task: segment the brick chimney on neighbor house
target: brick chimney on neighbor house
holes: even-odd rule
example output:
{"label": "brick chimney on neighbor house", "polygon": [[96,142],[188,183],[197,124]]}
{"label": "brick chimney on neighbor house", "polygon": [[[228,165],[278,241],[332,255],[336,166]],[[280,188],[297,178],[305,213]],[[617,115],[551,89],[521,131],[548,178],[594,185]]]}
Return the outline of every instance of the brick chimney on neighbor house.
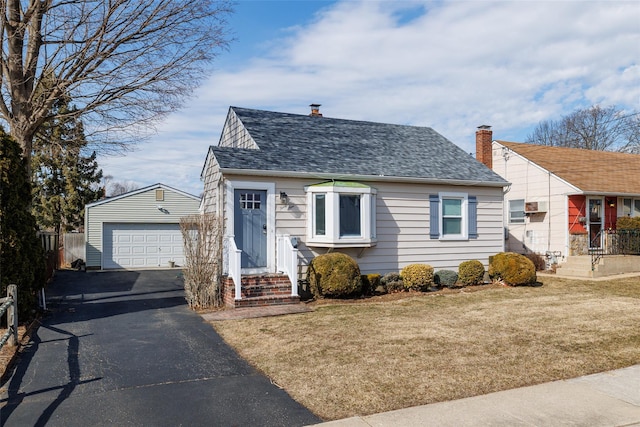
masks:
{"label": "brick chimney on neighbor house", "polygon": [[492,169],[492,133],[491,126],[485,125],[481,125],[476,132],[476,159],[491,169]]}
{"label": "brick chimney on neighbor house", "polygon": [[309,115],[309,116],[316,117],[321,117],[323,116],[321,112],[320,114],[319,107],[322,105],[320,104],[311,104],[309,105],[311,108],[311,112]]}

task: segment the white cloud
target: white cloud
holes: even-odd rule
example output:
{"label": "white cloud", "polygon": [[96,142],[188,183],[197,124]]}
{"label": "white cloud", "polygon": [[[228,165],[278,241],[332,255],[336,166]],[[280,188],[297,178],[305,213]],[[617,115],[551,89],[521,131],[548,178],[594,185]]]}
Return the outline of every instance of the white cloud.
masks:
{"label": "white cloud", "polygon": [[194,193],[201,192],[201,184],[197,181],[209,144],[216,144],[229,105],[305,114],[309,103],[319,102],[325,116],[430,126],[470,152],[474,150],[474,129],[479,124],[493,124],[495,138],[522,140],[529,129],[541,120],[555,118],[591,104],[616,105],[629,109],[640,109],[640,9],[636,2],[611,1],[603,2],[499,2],[477,1],[429,2],[343,1],[321,10],[309,24],[287,29],[285,38],[263,42],[270,48],[257,58],[249,58],[227,70],[221,68],[205,83],[187,109],[168,118],[151,142],[129,157],[108,160],[107,173],[147,184],[160,181]]}

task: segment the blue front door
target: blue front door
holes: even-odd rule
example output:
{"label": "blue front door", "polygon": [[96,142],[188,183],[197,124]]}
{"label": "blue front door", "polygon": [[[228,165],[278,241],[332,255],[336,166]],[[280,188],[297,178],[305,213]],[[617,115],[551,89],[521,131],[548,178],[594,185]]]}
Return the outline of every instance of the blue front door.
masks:
{"label": "blue front door", "polygon": [[241,268],[255,269],[266,268],[267,264],[267,258],[266,254],[267,244],[267,220],[266,209],[267,205],[266,196],[267,192],[262,190],[235,190],[234,195],[234,227],[235,239],[238,249],[242,250]]}

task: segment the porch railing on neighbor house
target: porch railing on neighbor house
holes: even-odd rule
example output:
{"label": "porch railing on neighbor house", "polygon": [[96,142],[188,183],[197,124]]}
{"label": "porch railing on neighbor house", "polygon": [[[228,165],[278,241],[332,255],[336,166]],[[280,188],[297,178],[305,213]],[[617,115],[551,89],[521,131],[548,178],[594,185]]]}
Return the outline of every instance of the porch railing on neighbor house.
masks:
{"label": "porch railing on neighbor house", "polygon": [[640,255],[640,230],[601,230],[591,241],[589,250],[591,257],[592,272],[601,258],[607,255]]}
{"label": "porch railing on neighbor house", "polygon": [[228,274],[232,279],[234,283],[235,289],[235,299],[238,300],[242,298],[241,291],[241,257],[242,251],[238,249],[236,245],[234,235],[227,236],[228,244]]}
{"label": "porch railing on neighbor house", "polygon": [[291,294],[293,296],[298,296],[298,250],[292,242],[290,235],[277,235],[277,270],[286,274],[290,280],[292,289]]}

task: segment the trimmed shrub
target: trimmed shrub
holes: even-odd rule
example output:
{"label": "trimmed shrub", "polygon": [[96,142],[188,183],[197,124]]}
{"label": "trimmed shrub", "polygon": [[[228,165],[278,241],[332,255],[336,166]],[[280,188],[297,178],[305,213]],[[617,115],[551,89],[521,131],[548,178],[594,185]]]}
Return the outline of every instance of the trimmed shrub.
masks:
{"label": "trimmed shrub", "polygon": [[617,219],[616,226],[616,230],[640,230],[640,216],[634,217],[621,217]]}
{"label": "trimmed shrub", "polygon": [[480,261],[476,260],[468,260],[470,261],[465,261],[460,264],[458,270],[458,280],[462,285],[468,286],[480,284],[484,283],[484,275],[485,271],[484,266]]}
{"label": "trimmed shrub", "polygon": [[535,253],[528,253],[524,255],[530,260],[531,260],[534,265],[536,271],[542,271],[546,270],[546,264],[545,259],[542,255]]}
{"label": "trimmed shrub", "polygon": [[436,272],[434,276],[434,283],[439,286],[445,286],[449,288],[454,288],[458,280],[458,275],[455,271],[449,270],[441,270]]}
{"label": "trimmed shrub", "polygon": [[433,267],[427,264],[410,264],[403,268],[400,274],[405,288],[409,290],[425,290],[434,285],[434,271]]}
{"label": "trimmed shrub", "polygon": [[366,275],[370,285],[371,293],[372,294],[378,293],[383,290],[381,284],[381,275],[377,273],[372,273],[374,274],[370,274]]}
{"label": "trimmed shrub", "polygon": [[388,293],[392,293],[404,291],[405,289],[402,279],[399,273],[395,272],[389,272],[384,275],[381,280],[381,283],[384,287]]}
{"label": "trimmed shrub", "polygon": [[371,274],[366,274],[361,275],[362,285],[362,295],[373,295],[378,292],[381,285],[381,275],[376,273]]}
{"label": "trimmed shrub", "polygon": [[370,295],[371,293],[371,286],[369,281],[367,275],[363,274],[361,276],[361,293],[364,295]]}
{"label": "trimmed shrub", "polygon": [[346,297],[356,295],[360,293],[362,288],[362,283],[360,271],[358,264],[349,256],[345,254],[336,252],[320,255],[316,257],[310,262],[307,274],[307,278],[309,282],[312,293],[317,297]]}
{"label": "trimmed shrub", "polygon": [[489,276],[494,280],[501,280],[512,286],[534,284],[537,280],[535,268],[533,262],[523,255],[511,252],[504,252],[495,255],[489,267]]}

